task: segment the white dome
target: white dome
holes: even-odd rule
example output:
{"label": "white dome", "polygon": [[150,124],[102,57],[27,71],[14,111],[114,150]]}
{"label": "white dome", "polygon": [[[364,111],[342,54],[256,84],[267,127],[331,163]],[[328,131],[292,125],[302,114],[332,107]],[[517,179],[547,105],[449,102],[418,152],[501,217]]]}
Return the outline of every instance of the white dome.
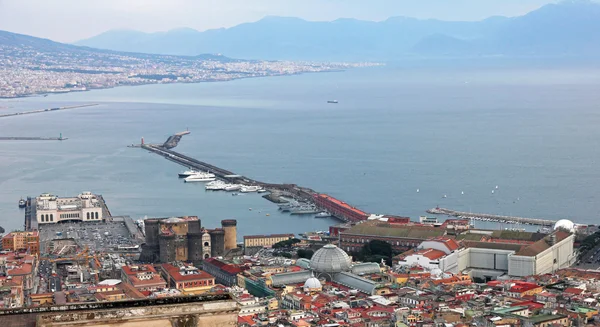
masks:
{"label": "white dome", "polygon": [[562,219],[562,220],[557,221],[554,226],[554,230],[561,228],[565,229],[572,232],[573,230],[574,232],[575,224],[571,221],[566,219]]}
{"label": "white dome", "polygon": [[310,268],[317,273],[336,273],[344,271],[349,271],[351,267],[351,259],[345,251],[332,244],[328,244],[316,251],[312,257],[310,263]]}
{"label": "white dome", "polygon": [[322,286],[320,282],[317,278],[313,277],[311,277],[305,282],[304,287],[306,289],[320,289]]}
{"label": "white dome", "polygon": [[440,277],[443,273],[443,271],[442,270],[438,268],[435,268],[431,270],[431,275],[435,276],[436,277]]}

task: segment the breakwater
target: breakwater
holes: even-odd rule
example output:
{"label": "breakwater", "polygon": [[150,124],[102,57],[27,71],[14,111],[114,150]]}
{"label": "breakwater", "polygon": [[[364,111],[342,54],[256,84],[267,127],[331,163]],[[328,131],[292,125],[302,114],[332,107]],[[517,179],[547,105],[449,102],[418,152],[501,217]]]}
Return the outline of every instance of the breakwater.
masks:
{"label": "breakwater", "polygon": [[443,208],[437,207],[432,209],[427,210],[426,212],[431,214],[451,216],[465,219],[469,219],[505,223],[515,223],[531,225],[546,226],[553,226],[557,222],[554,220],[549,220],[545,219],[533,218],[510,216],[479,213],[464,212]]}
{"label": "breakwater", "polygon": [[[312,204],[319,207],[315,202],[315,198],[319,193],[309,188],[299,186],[295,184],[287,184],[265,183],[230,171],[196,159],[172,150],[178,143],[184,135],[189,134],[189,131],[171,135],[166,142],[162,144],[132,144],[127,147],[141,148],[150,152],[154,153],[183,166],[200,171],[206,171],[214,174],[220,179],[232,184],[251,185],[259,186],[269,191],[271,194],[264,197],[270,201],[276,203],[287,202],[282,198],[292,198],[303,202]],[[352,218],[342,213],[333,215],[334,217],[343,221],[351,221]],[[320,209],[325,210],[325,208]]]}
{"label": "breakwater", "polygon": [[36,141],[40,140],[45,141],[54,140],[61,141],[66,140],[69,138],[57,137],[10,137],[12,136],[4,137],[0,136],[0,141]]}
{"label": "breakwater", "polygon": [[0,118],[4,118],[14,116],[19,116],[33,114],[37,114],[41,113],[58,111],[75,109],[89,107],[98,105],[97,103],[93,103],[91,104],[87,104],[68,106],[57,107],[41,109],[28,111],[18,112],[12,113],[0,114]]}

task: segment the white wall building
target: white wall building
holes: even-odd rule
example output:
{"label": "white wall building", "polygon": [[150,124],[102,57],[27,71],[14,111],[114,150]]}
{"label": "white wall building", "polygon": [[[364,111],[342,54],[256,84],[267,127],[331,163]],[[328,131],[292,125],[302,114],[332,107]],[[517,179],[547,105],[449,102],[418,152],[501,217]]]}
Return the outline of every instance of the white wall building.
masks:
{"label": "white wall building", "polygon": [[51,224],[63,221],[102,221],[103,215],[102,205],[96,196],[90,192],[83,192],[76,197],[62,198],[46,193],[42,194],[36,198],[36,217],[38,224]]}
{"label": "white wall building", "polygon": [[443,238],[432,239],[421,243],[416,251],[411,251],[400,256],[398,265],[414,266],[418,265],[429,270],[437,270],[454,274],[465,273],[475,278],[488,279],[495,279],[501,276],[522,277],[533,275],[550,273],[570,266],[575,259],[573,252],[574,235],[561,230],[557,230],[542,239],[530,244],[522,244],[495,242],[469,241],[463,241],[461,249],[454,240]]}
{"label": "white wall building", "polygon": [[465,247],[458,252],[458,267],[460,271],[465,271],[472,277],[494,279],[503,275],[514,277],[522,277],[550,273],[570,266],[574,260],[573,247],[575,235],[562,231],[554,231],[553,233],[534,243],[525,245],[517,244],[486,242],[465,242]]}

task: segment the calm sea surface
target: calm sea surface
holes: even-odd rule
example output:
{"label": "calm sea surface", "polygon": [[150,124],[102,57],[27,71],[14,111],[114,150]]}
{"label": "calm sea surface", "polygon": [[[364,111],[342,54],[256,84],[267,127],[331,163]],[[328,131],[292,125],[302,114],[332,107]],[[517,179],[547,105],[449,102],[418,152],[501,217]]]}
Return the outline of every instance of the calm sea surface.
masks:
{"label": "calm sea surface", "polygon": [[[189,128],[190,132],[175,150],[258,180],[300,184],[332,195],[369,212],[405,215],[415,219],[437,205],[459,210],[555,219],[568,218],[580,223],[599,223],[600,171],[600,69],[491,68],[413,69],[382,67],[334,73],[252,79],[220,83],[157,85],[118,88],[79,93],[0,101],[0,113],[96,102],[101,105],[94,107],[0,119],[0,136],[68,136],[68,141],[0,141],[0,225],[9,230],[23,227],[23,211],[17,208],[18,198],[48,192],[63,196],[89,191],[103,194],[112,213],[140,218],[197,214],[206,227],[216,227],[222,218],[238,218],[238,235],[323,230],[336,221],[293,216],[277,212],[277,207],[256,194],[234,197],[226,193],[205,191],[202,184],[184,184],[177,176],[182,167],[146,151],[125,147],[145,137],[146,142],[162,142],[171,134]],[[330,99],[338,99],[340,104],[326,104]]]}

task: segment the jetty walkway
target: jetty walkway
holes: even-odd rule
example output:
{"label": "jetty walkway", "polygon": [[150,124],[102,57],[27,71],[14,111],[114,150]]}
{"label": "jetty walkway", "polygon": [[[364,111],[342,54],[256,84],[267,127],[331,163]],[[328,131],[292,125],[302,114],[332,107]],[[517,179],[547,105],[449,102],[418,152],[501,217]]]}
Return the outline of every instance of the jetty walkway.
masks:
{"label": "jetty walkway", "polygon": [[489,214],[477,213],[466,212],[451,210],[452,209],[441,208],[436,208],[430,209],[425,212],[432,214],[444,215],[476,220],[496,222],[505,223],[517,223],[530,225],[549,226],[553,226],[557,222],[554,220],[550,220],[544,219],[509,216]]}
{"label": "jetty walkway", "polygon": [[20,116],[24,115],[42,113],[46,112],[50,112],[66,110],[81,108],[87,107],[96,106],[99,104],[97,103],[93,103],[91,104],[85,104],[69,106],[56,107],[50,108],[19,112],[0,114],[0,118],[4,118],[14,116]]}
{"label": "jetty walkway", "polygon": [[0,141],[29,141],[31,140],[35,141],[40,140],[44,141],[49,140],[54,140],[61,141],[66,140],[69,138],[57,137],[11,137],[13,136],[4,137],[0,136]]}
{"label": "jetty walkway", "polygon": [[[200,171],[206,171],[214,174],[220,179],[232,184],[251,185],[256,185],[268,190],[272,193],[273,197],[264,197],[271,201],[277,203],[281,200],[274,197],[282,196],[287,197],[292,197],[307,203],[315,203],[314,198],[318,193],[311,189],[299,186],[295,184],[283,184],[267,183],[252,179],[202,161],[196,159],[172,150],[176,146],[183,136],[189,134],[189,130],[170,136],[164,144],[133,144],[127,147],[141,148],[153,153],[157,154],[169,160],[186,167]],[[346,217],[335,217],[343,221],[347,221]]]}

